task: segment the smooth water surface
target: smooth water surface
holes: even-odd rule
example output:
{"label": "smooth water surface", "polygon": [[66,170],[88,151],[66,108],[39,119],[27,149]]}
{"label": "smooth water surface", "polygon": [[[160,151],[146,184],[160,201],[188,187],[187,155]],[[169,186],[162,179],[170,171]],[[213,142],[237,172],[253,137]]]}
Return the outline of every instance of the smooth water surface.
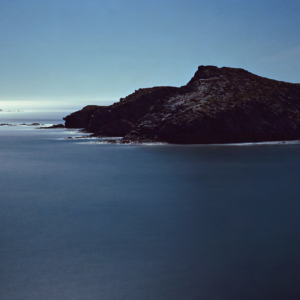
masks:
{"label": "smooth water surface", "polygon": [[28,127],[0,127],[0,300],[113,300],[227,300],[300,299],[300,220],[299,216],[300,206],[300,145],[262,146],[206,146],[152,145],[148,146],[87,144],[80,140],[69,140],[63,139],[75,133],[63,129],[51,130],[39,130]]}

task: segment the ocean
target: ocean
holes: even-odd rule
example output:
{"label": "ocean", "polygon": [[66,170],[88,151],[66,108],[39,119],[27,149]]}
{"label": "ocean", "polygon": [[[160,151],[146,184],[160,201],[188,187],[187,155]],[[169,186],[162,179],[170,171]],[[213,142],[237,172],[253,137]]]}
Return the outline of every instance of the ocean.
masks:
{"label": "ocean", "polygon": [[[244,145],[132,145],[98,144],[95,140],[66,138],[80,136],[75,130],[59,129],[36,130],[34,126],[0,126],[0,300],[213,300],[300,300],[300,183],[300,143]],[[62,123],[62,117],[70,112],[46,113],[6,113],[0,112],[0,122],[17,124],[38,122],[46,124]]]}

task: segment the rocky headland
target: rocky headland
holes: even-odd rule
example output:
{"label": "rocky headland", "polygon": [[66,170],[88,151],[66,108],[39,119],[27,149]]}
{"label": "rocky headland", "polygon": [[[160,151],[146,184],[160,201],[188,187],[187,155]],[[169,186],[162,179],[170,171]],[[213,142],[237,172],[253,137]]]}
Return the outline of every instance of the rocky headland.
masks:
{"label": "rocky headland", "polygon": [[199,66],[193,78],[185,85],[181,87],[170,87],[166,86],[140,89],[110,106],[86,106],[82,110],[75,112],[64,118],[66,128],[82,128],[96,136],[123,137],[119,142],[124,143],[162,142],[186,144],[253,142],[295,140],[300,138],[300,85],[260,77],[242,69],[224,67],[220,68],[213,66]]}

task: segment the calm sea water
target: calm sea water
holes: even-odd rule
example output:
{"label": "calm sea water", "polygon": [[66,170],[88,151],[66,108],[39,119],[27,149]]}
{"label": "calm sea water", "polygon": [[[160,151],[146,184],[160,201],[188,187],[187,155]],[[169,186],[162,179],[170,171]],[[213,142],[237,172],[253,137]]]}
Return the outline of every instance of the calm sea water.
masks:
{"label": "calm sea water", "polygon": [[[300,299],[300,184],[300,145],[250,146],[149,145],[145,146],[88,144],[81,140],[64,139],[77,134],[63,129],[49,130],[38,130],[31,127],[0,127],[0,300],[7,300],[149,300],[231,300]],[[60,118],[65,114],[42,114],[0,114],[1,123],[15,123],[39,121],[49,124],[61,122]]]}

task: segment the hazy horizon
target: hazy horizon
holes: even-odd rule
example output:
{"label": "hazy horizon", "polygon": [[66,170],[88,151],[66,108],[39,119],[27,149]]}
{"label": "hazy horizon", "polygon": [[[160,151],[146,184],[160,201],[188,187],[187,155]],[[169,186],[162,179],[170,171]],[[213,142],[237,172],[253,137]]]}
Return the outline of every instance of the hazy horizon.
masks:
{"label": "hazy horizon", "polygon": [[40,111],[46,109],[57,111],[62,111],[60,110],[68,111],[76,109],[80,109],[87,105],[100,105],[107,106],[113,104],[117,100],[106,100],[84,99],[85,98],[79,99],[67,99],[63,98],[53,99],[38,98],[33,100],[31,99],[9,99],[0,101],[0,108],[5,112],[10,110],[17,111],[15,110],[30,111]]}

